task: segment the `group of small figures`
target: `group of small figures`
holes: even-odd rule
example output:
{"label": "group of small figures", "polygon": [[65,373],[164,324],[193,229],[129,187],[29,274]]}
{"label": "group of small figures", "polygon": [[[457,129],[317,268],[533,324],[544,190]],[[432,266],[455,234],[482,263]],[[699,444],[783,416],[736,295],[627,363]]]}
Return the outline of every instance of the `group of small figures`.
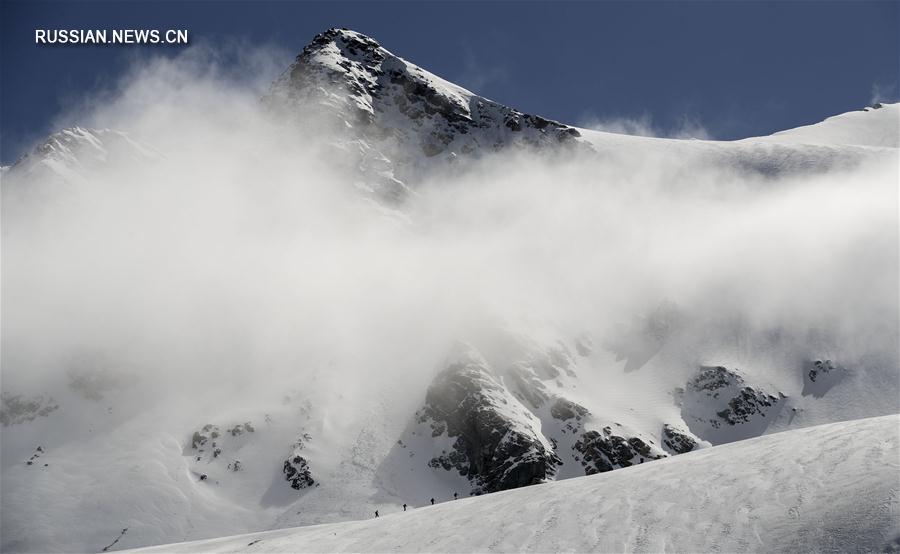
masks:
{"label": "group of small figures", "polygon": [[[374,515],[375,519],[379,517],[379,510],[375,510]],[[404,512],[407,511],[408,505],[404,503],[402,506]],[[458,493],[454,492],[453,497],[454,501],[458,499]],[[432,498],[430,500],[430,504],[433,505],[435,504],[435,500],[436,499]]]}

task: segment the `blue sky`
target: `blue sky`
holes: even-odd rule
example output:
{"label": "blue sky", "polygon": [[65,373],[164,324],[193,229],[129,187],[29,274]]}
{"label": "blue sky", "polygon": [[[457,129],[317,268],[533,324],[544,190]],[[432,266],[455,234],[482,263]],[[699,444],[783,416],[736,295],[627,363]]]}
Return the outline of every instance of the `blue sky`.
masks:
{"label": "blue sky", "polygon": [[117,80],[133,60],[150,55],[175,55],[178,47],[148,46],[35,46],[35,28],[187,28],[194,44],[242,40],[250,44],[271,45],[285,51],[284,67],[314,35],[331,26],[348,27],[372,36],[393,52],[473,91],[525,111],[569,123],[636,121],[663,135],[704,132],[715,138],[730,139],[763,134],[818,121],[828,116],[863,107],[876,99],[897,101],[900,66],[900,3],[895,1],[681,2],[286,2],[185,2],[163,1],[51,2],[2,0],[0,31],[0,159],[8,164],[52,130],[62,113],[68,113],[67,123],[77,123],[79,100]]}

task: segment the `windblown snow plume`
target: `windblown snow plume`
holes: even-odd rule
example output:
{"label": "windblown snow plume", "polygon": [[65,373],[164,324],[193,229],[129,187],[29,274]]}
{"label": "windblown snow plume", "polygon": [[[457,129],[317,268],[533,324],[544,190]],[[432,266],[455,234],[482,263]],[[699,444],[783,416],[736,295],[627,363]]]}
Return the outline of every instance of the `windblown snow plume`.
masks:
{"label": "windblown snow plume", "polygon": [[[137,67],[103,102],[77,115],[83,126],[58,132],[2,175],[3,551],[98,550],[120,536],[117,548],[367,516],[378,506],[423,505],[431,495],[469,494],[476,464],[460,461],[469,478],[428,463],[432,453],[410,456],[395,443],[417,429],[415,416],[449,352],[461,342],[483,355],[484,371],[529,413],[518,425],[538,433],[530,444],[558,451],[561,470],[533,478],[564,478],[604,470],[606,462],[582,463],[586,429],[550,436],[543,407],[565,396],[579,407],[565,409],[596,422],[594,456],[603,457],[602,427],[623,424],[622,440],[642,437],[640,462],[666,456],[664,437],[692,448],[783,429],[898,412],[898,104],[841,116],[801,131],[729,143],[631,137],[577,129],[520,113],[458,88],[347,32],[327,37],[269,92],[273,62],[260,53],[241,71],[224,72],[198,51]],[[562,377],[538,372],[546,405],[513,388],[506,367],[558,344],[566,363],[547,362]],[[330,64],[326,76],[347,72],[370,101],[315,104],[323,98],[345,98],[347,83],[309,77],[313,63]],[[300,112],[274,100],[300,78],[317,84]],[[429,135],[451,137],[435,146],[419,147],[430,117],[456,122]],[[723,387],[737,404],[708,404],[711,388]],[[372,121],[361,123],[350,106],[373,106]],[[609,467],[639,463],[637,449]],[[424,99],[386,100],[392,90]],[[434,459],[455,443],[446,433]],[[453,150],[464,139],[485,146]],[[288,481],[303,470],[302,488]],[[398,484],[402,471],[418,480]],[[518,142],[516,132],[536,137]]]}

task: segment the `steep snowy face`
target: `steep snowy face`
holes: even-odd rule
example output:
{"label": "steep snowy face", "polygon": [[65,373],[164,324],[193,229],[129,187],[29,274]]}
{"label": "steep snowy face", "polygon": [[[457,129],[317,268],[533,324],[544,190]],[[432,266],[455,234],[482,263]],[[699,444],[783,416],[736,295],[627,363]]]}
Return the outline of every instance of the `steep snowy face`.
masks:
{"label": "steep snowy face", "polygon": [[333,28],[315,37],[275,83],[265,101],[270,106],[292,115],[327,114],[344,148],[359,156],[358,166],[380,192],[389,196],[401,195],[407,185],[425,170],[453,162],[460,156],[476,156],[514,145],[540,147],[575,144],[581,135],[577,129],[537,116],[526,114],[477,95],[444,80],[393,54],[365,35],[345,29]]}
{"label": "steep snowy face", "polygon": [[123,163],[138,166],[158,158],[159,154],[151,148],[136,141],[123,132],[109,129],[90,129],[78,127],[71,127],[53,134],[18,161],[10,169],[8,175],[14,178],[22,178],[33,181],[75,184],[85,181],[88,172]]}

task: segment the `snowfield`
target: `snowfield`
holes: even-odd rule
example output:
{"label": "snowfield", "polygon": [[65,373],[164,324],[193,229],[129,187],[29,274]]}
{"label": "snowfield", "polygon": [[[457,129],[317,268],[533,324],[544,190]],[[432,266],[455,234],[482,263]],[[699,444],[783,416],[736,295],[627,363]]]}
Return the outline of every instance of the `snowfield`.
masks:
{"label": "snowfield", "polygon": [[800,552],[881,552],[900,543],[900,418],[894,415],[819,426],[769,435],[612,472],[448,502],[403,513],[383,513],[379,519],[288,529],[134,550],[147,553],[252,552]]}

